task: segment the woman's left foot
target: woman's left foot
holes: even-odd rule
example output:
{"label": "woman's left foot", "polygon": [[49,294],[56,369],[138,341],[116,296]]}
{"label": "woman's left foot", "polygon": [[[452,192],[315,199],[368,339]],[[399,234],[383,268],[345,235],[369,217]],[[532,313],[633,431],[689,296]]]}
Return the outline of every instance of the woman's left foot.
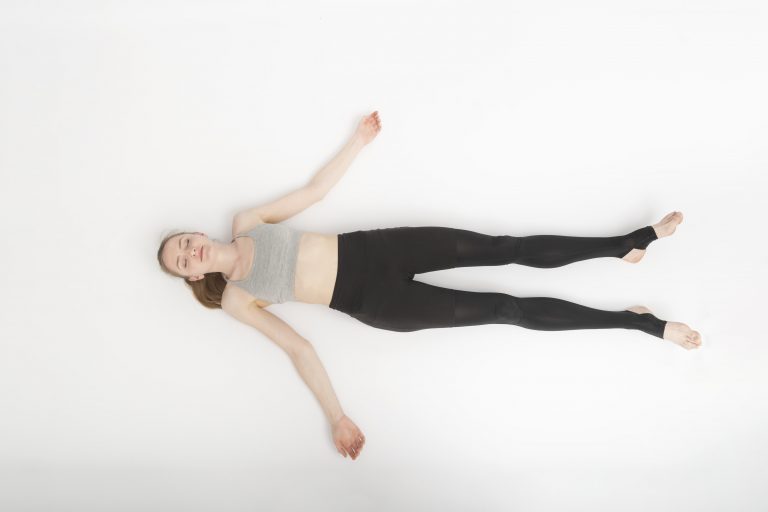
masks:
{"label": "woman's left foot", "polygon": [[[657,238],[661,238],[669,236],[675,232],[677,225],[683,221],[683,212],[675,211],[668,214],[657,223],[652,226],[656,234]],[[621,259],[632,263],[638,263],[644,256],[647,250],[643,249],[633,249]]]}

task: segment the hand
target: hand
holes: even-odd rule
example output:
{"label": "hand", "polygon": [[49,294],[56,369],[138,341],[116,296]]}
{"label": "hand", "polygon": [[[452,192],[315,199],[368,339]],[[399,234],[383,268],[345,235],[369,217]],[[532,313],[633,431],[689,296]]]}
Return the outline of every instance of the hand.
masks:
{"label": "hand", "polygon": [[374,139],[381,129],[381,123],[378,115],[378,111],[374,111],[373,113],[366,116],[359,123],[356,134],[366,145]]}
{"label": "hand", "polygon": [[341,454],[346,458],[349,453],[354,461],[358,457],[365,442],[365,437],[357,426],[344,414],[332,427],[334,443]]}

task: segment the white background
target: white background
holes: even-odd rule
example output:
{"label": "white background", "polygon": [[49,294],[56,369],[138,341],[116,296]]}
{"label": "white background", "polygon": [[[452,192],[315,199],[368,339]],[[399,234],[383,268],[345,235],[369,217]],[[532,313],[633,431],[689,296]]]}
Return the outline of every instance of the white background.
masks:
{"label": "white background", "polygon": [[[765,323],[765,208],[768,126],[768,12],[763,1],[431,2],[1,1],[0,6],[0,156],[1,174],[0,508],[7,511],[486,510],[756,511],[768,508],[768,386]],[[603,257],[549,270],[520,266],[458,268],[417,277],[430,284],[522,296],[551,296],[610,311],[643,304],[661,318],[686,323],[703,334],[703,348],[691,352],[641,332],[621,329],[543,332],[503,324],[401,333],[374,329],[328,307],[292,302],[269,307],[316,347],[347,415],[364,431],[368,442],[356,462],[338,455],[321,408],[284,353],[256,330],[197,303],[182,282],[159,271],[156,256],[159,241],[172,230],[199,230],[220,241],[229,241],[232,215],[302,187],[342,147],[363,115],[378,109],[384,128],[325,199],[285,223],[301,230],[331,233],[396,226],[441,225],[495,234],[609,236],[628,233],[678,209],[686,215],[674,236],[656,241],[638,265]]]}

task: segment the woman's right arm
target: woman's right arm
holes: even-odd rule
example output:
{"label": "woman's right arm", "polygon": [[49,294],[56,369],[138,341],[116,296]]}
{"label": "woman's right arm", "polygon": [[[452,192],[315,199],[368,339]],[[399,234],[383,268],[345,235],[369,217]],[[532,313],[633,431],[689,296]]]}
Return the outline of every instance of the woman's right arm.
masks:
{"label": "woman's right arm", "polygon": [[324,198],[346,172],[362,148],[372,141],[382,128],[377,110],[372,113],[363,117],[353,135],[333,159],[316,173],[310,181],[311,186],[318,191],[320,197]]}

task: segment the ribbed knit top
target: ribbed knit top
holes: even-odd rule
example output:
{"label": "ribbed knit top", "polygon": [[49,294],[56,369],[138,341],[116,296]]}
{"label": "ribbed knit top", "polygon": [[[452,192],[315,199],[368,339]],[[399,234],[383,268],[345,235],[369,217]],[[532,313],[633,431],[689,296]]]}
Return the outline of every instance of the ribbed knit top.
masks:
{"label": "ribbed knit top", "polygon": [[262,299],[272,303],[279,303],[295,300],[294,294],[295,274],[300,239],[303,232],[282,224],[263,223],[250,230],[235,237],[250,236],[254,243],[254,252],[253,261],[249,273],[245,278],[238,280],[226,280],[245,290],[258,299]]}

